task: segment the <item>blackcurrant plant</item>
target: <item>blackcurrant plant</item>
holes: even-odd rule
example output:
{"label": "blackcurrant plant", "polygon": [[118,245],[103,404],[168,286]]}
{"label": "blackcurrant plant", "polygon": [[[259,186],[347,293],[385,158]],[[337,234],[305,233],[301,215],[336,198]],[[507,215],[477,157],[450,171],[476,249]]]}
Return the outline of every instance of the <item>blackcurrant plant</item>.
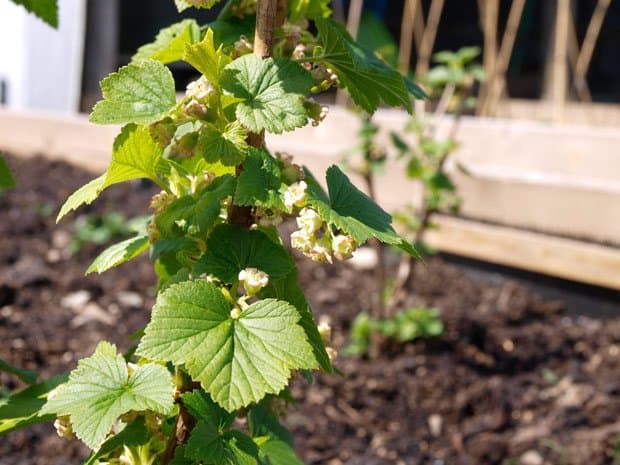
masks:
{"label": "blackcurrant plant", "polygon": [[[154,42],[140,48],[131,63],[101,81],[103,100],[96,104],[90,117],[93,123],[123,125],[112,147],[112,161],[107,171],[75,192],[64,204],[58,218],[96,199],[101,192],[115,184],[143,178],[151,180],[161,191],[151,199],[152,218],[136,236],[112,246],[95,259],[88,272],[102,273],[148,251],[158,276],[158,294],[149,320],[134,351],[121,355],[111,343],[103,342],[69,374],[33,386],[12,396],[13,417],[0,410],[2,433],[39,421],[54,421],[59,435],[78,438],[93,450],[87,464],[300,464],[292,447],[292,438],[277,418],[294,372],[310,377],[313,370],[332,371],[327,328],[319,329],[298,281],[296,264],[276,227],[285,218],[295,218],[298,228],[290,237],[291,246],[310,259],[321,262],[348,259],[356,248],[373,238],[414,254],[414,248],[393,230],[391,216],[358,190],[336,165],[326,171],[326,193],[313,175],[286,156],[271,154],[265,144],[265,133],[278,134],[311,124],[319,124],[328,111],[311,97],[336,86],[346,89],[355,103],[371,114],[382,104],[412,110],[411,98],[424,96],[418,87],[354,41],[343,26],[332,20],[328,0],[229,0],[215,21],[202,27],[190,18],[160,31]],[[173,77],[166,64],[183,59],[201,75],[178,100]],[[219,0],[176,0],[177,9],[214,7]]]}

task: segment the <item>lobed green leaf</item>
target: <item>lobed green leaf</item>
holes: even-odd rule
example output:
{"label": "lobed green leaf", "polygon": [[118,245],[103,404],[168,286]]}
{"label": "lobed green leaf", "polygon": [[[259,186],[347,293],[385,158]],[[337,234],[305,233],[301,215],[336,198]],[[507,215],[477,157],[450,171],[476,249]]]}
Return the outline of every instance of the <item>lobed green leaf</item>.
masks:
{"label": "lobed green leaf", "polygon": [[53,397],[49,398],[41,410],[41,414],[55,414],[59,416],[69,416],[75,435],[91,448],[95,450],[103,441],[120,415],[132,411],[150,410],[156,412],[166,414],[172,409],[174,388],[168,371],[164,366],[153,364],[140,365],[130,376],[124,358],[118,354],[114,345],[101,341],[93,355],[80,361],[77,368],[71,372],[68,382],[60,386]]}
{"label": "lobed green leaf", "polygon": [[244,206],[260,206],[264,208],[273,208],[281,211],[285,208],[280,190],[282,185],[281,174],[281,170],[276,159],[263,149],[258,149],[250,147],[246,159],[243,164],[243,170],[238,178],[237,187],[234,198],[234,204]]}
{"label": "lobed green leaf", "polygon": [[90,116],[90,121],[99,124],[123,124],[127,123],[150,124],[155,122],[167,114],[176,104],[176,96],[174,80],[170,71],[165,65],[152,59],[148,59],[135,62],[121,68],[116,72],[111,74],[100,83],[104,99],[96,104]]}
{"label": "lobed green leaf", "polygon": [[210,163],[220,163],[225,166],[235,166],[241,163],[245,158],[247,153],[248,147],[246,140],[247,136],[247,132],[238,121],[223,125],[223,126],[207,123],[200,132],[198,143],[198,151],[203,154],[204,159]]}
{"label": "lobed green leaf", "polygon": [[214,37],[214,33],[212,29],[208,29],[203,40],[195,45],[190,45],[186,46],[184,54],[184,60],[190,64],[206,77],[211,84],[217,89],[219,89],[220,78],[225,67],[232,62],[232,58],[223,52],[223,46],[215,47]]}
{"label": "lobed green leaf", "polygon": [[200,258],[194,270],[197,275],[203,274],[212,275],[229,284],[237,281],[239,272],[244,269],[250,267],[256,268],[268,274],[270,279],[278,279],[286,276],[293,270],[294,264],[288,252],[280,245],[273,242],[264,232],[257,230],[249,230],[238,225],[223,224],[216,227],[210,235],[207,242],[207,252]]}
{"label": "lobed green leaf", "polygon": [[186,46],[200,41],[201,36],[200,27],[196,21],[192,19],[186,19],[161,30],[158,34],[154,42],[141,46],[132,58],[132,62],[149,59],[155,60],[165,64],[181,60],[184,55]]}
{"label": "lobed green leaf", "polygon": [[407,84],[401,74],[379,59],[372,53],[359,46],[341,24],[329,19],[317,18],[315,22],[319,33],[319,39],[323,49],[323,55],[315,59],[324,62],[331,67],[338,76],[341,86],[347,89],[354,102],[370,114],[374,113],[382,101],[386,104],[392,106],[403,106],[410,114],[412,110],[408,86],[419,96],[425,95],[420,89]]}
{"label": "lobed green leaf", "polygon": [[292,369],[313,368],[317,365],[302,328],[298,324],[300,316],[296,309],[286,302],[269,299],[258,301],[242,311],[237,319],[232,318],[230,304],[215,285],[203,280],[185,282],[171,286],[158,297],[150,322],[138,349],[139,354],[150,359],[185,365],[192,378],[200,383],[216,402],[229,412],[259,401],[267,394],[280,392],[286,385]]}
{"label": "lobed green leaf", "polygon": [[278,134],[306,125],[308,120],[303,104],[303,99],[308,93],[312,84],[311,75],[300,65],[288,59],[276,59],[270,58],[263,60],[258,56],[251,54],[238,58],[225,67],[221,80],[222,88],[230,94],[241,100],[236,109],[236,115],[240,122],[251,131],[258,133],[264,130]]}
{"label": "lobed green leaf", "polygon": [[319,189],[312,185],[309,186],[309,204],[316,209],[325,220],[339,229],[352,236],[359,245],[374,237],[387,244],[394,245],[413,255],[417,255],[414,248],[397,234],[392,227],[392,217],[365,194],[355,187],[348,178],[338,167],[334,165],[328,169],[326,176],[329,194],[329,199],[325,199],[325,194]]}

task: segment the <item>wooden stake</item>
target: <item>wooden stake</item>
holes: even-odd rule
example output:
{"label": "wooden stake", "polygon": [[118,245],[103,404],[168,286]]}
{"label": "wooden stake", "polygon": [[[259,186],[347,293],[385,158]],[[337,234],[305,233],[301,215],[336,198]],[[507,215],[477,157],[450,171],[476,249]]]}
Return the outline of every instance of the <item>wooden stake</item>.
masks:
{"label": "wooden stake", "polygon": [[485,106],[488,96],[490,86],[491,88],[495,79],[498,41],[497,38],[498,30],[499,0],[478,0],[484,39],[483,58],[483,65],[487,80],[482,85],[480,89],[479,103],[477,113],[483,115],[483,107]]}
{"label": "wooden stake", "polygon": [[416,70],[416,75],[419,77],[423,76],[428,72],[430,65],[430,61],[435,42],[436,36],[444,5],[444,0],[432,0],[422,40],[422,44],[420,48]]}
{"label": "wooden stake", "polygon": [[522,16],[526,0],[513,0],[510,11],[506,27],[496,62],[495,70],[492,76],[489,85],[489,94],[483,106],[483,114],[494,114],[505,87],[506,83],[505,76],[508,70],[515,42]]}
{"label": "wooden stake", "polygon": [[589,68],[595,47],[607,12],[612,0],[599,0],[596,7],[587,29],[583,44],[575,66],[575,85],[579,93],[579,89],[587,89],[586,75]]}
{"label": "wooden stake", "polygon": [[420,0],[405,0],[405,3],[403,11],[403,17],[401,25],[401,30],[399,52],[399,68],[402,74],[408,74],[410,65],[413,42],[416,16],[418,12],[420,4]]}
{"label": "wooden stake", "polygon": [[570,0],[558,0],[557,7],[554,37],[553,69],[551,94],[552,96],[552,121],[561,121],[563,115],[567,92],[568,73],[567,60],[567,49],[568,35],[570,16]]}

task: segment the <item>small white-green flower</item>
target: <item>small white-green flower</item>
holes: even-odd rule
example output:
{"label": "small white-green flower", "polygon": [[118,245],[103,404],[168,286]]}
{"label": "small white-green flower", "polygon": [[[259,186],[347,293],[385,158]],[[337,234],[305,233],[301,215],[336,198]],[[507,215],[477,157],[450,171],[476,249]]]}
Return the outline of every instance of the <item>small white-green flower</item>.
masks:
{"label": "small white-green flower", "polygon": [[304,256],[305,255],[314,261],[321,263],[333,263],[331,252],[331,245],[329,239],[325,236],[316,241],[312,247],[308,252],[304,252]]}
{"label": "small white-green flower", "polygon": [[215,90],[211,83],[203,76],[198,79],[189,83],[186,88],[186,96],[197,100],[198,101],[204,101]]}
{"label": "small white-green flower", "polygon": [[345,260],[352,257],[357,245],[355,241],[352,236],[346,235],[336,235],[332,240],[332,250],[335,257],[339,260]]}
{"label": "small white-green flower", "polygon": [[291,239],[291,247],[292,247],[303,252],[309,252],[314,245],[315,239],[314,235],[304,230],[300,230],[292,233],[290,237]]}
{"label": "small white-green flower", "polygon": [[301,230],[305,231],[309,233],[313,233],[319,230],[323,226],[323,221],[319,214],[314,210],[310,208],[303,208],[296,219],[297,224]]}
{"label": "small white-green flower", "polygon": [[290,210],[294,207],[303,207],[306,202],[307,198],[307,185],[305,181],[300,181],[290,185],[284,193],[284,203],[286,207]]}
{"label": "small white-green flower", "polygon": [[261,289],[267,286],[269,282],[269,278],[268,274],[262,271],[255,268],[245,268],[239,272],[238,279],[243,285],[247,295],[254,295],[258,293]]}

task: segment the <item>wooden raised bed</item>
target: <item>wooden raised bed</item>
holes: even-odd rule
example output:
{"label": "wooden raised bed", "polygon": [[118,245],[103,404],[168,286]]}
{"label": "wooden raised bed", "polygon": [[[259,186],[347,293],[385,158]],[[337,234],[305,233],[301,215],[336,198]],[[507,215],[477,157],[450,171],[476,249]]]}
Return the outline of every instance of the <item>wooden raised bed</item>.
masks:
{"label": "wooden raised bed", "polygon": [[[464,199],[461,218],[438,216],[439,229],[429,234],[428,243],[440,250],[464,256],[609,288],[620,289],[620,250],[613,246],[620,243],[620,161],[617,149],[620,145],[620,130],[610,128],[558,125],[534,122],[464,118],[458,136],[461,146],[453,158],[466,166],[471,175],[467,177],[452,168],[455,181]],[[11,112],[0,108],[0,149],[19,155],[40,154],[69,161],[97,173],[106,168],[110,158],[110,148],[119,128],[91,125],[84,116],[58,117],[42,114]],[[341,109],[332,107],[330,116],[318,129],[313,127],[312,134],[305,129],[267,140],[271,150],[289,152],[312,170],[319,172],[339,160],[356,142],[357,118]],[[417,186],[404,178],[402,167],[391,161],[379,183],[379,201],[389,209],[400,207],[414,199]],[[398,111],[379,111],[375,119],[383,129],[380,138],[386,142],[389,131],[403,128],[408,116]]]}

